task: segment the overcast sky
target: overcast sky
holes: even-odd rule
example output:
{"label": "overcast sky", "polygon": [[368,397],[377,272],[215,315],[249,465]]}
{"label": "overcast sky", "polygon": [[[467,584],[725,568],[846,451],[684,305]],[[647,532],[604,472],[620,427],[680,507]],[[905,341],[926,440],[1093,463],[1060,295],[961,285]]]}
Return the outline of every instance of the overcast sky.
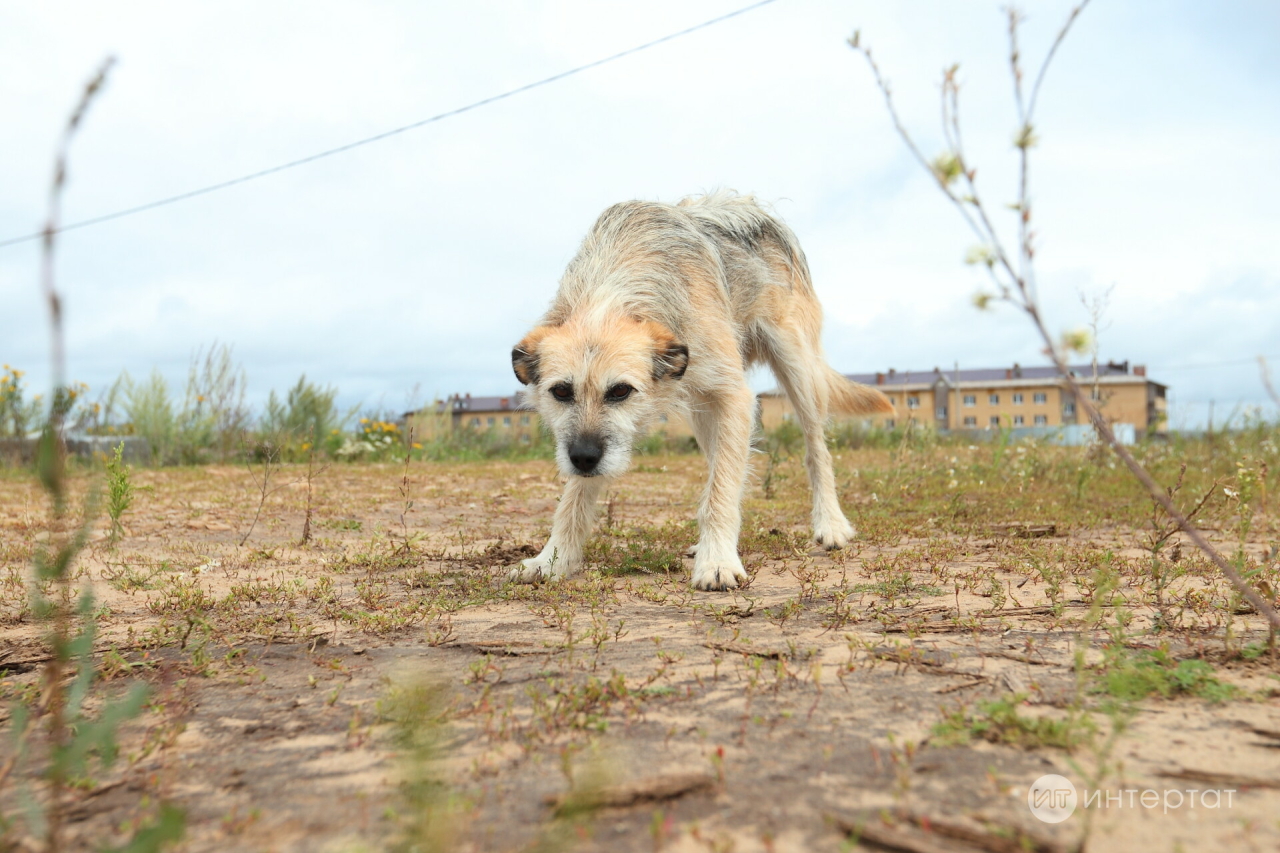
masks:
{"label": "overcast sky", "polygon": [[[156,367],[178,387],[195,348],[219,342],[233,345],[256,402],[306,376],[338,387],[345,404],[402,410],[416,385],[423,396],[512,392],[509,351],[549,302],[564,266],[601,209],[624,198],[671,200],[721,186],[752,193],[772,203],[802,240],[827,314],[825,345],[832,364],[846,372],[1043,363],[1030,325],[1008,307],[980,313],[970,303],[983,278],[961,260],[975,240],[898,140],[865,64],[844,42],[858,28],[892,82],[902,115],[928,153],[938,150],[938,72],[959,61],[967,148],[992,207],[1013,199],[1015,159],[1003,3],[780,1],[597,69],[393,138],[210,195],[64,235],[57,276],[66,301],[70,377],[101,390],[124,369],[138,378]],[[119,61],[74,145],[64,221],[94,217],[275,165],[428,117],[612,54],[746,5],[746,0],[615,2],[8,3],[0,16],[0,241],[39,228],[56,139],[85,79],[108,53]],[[1085,323],[1078,296],[1113,289],[1101,357],[1147,364],[1154,378],[1171,386],[1174,426],[1202,422],[1210,399],[1221,413],[1264,399],[1254,357],[1271,355],[1280,374],[1280,5],[1270,2],[1093,2],[1063,45],[1041,93],[1032,185],[1039,237],[1038,273],[1046,314],[1056,331]],[[28,371],[32,391],[47,387],[48,334],[38,288],[38,245],[33,242],[0,249],[0,360]],[[1035,1],[1024,29],[1024,54],[1037,66],[1070,4]]]}

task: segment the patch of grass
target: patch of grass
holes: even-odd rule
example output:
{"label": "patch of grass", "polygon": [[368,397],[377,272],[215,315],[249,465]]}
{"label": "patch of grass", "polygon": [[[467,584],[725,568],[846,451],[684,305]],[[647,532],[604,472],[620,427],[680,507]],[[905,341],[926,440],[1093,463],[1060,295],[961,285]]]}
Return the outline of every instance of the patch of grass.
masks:
{"label": "patch of grass", "polygon": [[1182,695],[1189,695],[1215,702],[1221,702],[1235,697],[1239,692],[1237,688],[1216,678],[1213,667],[1204,660],[1190,659],[1176,661],[1163,649],[1134,651],[1122,648],[1109,650],[1091,690],[1124,701],[1135,701],[1157,694],[1166,698]]}
{"label": "patch of grass", "polygon": [[1064,718],[1026,716],[1019,713],[1018,707],[1027,699],[1027,694],[1018,693],[992,700],[978,702],[976,711],[960,708],[948,714],[932,728],[935,745],[960,745],[979,739],[1031,749],[1043,747],[1053,747],[1070,751],[1091,740],[1096,730],[1093,720],[1085,714],[1073,712]]}

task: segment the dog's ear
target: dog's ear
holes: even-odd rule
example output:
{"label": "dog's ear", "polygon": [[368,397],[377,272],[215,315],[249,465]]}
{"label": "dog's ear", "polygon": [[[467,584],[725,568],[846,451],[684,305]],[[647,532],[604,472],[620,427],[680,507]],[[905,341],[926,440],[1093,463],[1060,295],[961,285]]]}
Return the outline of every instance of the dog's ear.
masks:
{"label": "dog's ear", "polygon": [[535,384],[540,380],[538,347],[542,339],[550,330],[546,327],[539,327],[530,332],[523,340],[514,347],[511,354],[513,370],[519,381],[525,385]]}
{"label": "dog's ear", "polygon": [[665,328],[654,324],[655,328],[651,330],[655,345],[654,353],[653,378],[659,380],[665,377],[678,379],[683,376],[687,368],[689,360],[688,348],[684,344],[677,342],[673,334]]}

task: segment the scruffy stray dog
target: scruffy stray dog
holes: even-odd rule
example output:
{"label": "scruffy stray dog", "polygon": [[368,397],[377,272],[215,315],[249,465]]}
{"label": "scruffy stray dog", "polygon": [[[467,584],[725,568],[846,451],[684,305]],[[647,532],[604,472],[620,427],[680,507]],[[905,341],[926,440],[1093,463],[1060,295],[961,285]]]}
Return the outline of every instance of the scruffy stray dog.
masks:
{"label": "scruffy stray dog", "polygon": [[579,569],[601,491],[628,468],[633,443],[660,414],[673,410],[686,412],[711,472],[701,503],[692,585],[701,590],[736,588],[747,577],[737,550],[756,399],[745,380],[748,366],[767,362],[789,396],[807,444],[806,463],[813,495],[812,526],[815,540],[828,548],[842,548],[856,533],[840,509],[823,425],[830,411],[857,414],[893,411],[887,398],[877,390],[848,381],[826,364],[820,345],[821,313],[804,255],[792,231],[749,196],[720,192],[671,205],[634,200],[605,209],[565,272],[553,304],[541,322],[512,351],[513,369],[554,437],[558,466],[569,479],[544,550],[512,570],[512,578],[526,582],[569,577]]}

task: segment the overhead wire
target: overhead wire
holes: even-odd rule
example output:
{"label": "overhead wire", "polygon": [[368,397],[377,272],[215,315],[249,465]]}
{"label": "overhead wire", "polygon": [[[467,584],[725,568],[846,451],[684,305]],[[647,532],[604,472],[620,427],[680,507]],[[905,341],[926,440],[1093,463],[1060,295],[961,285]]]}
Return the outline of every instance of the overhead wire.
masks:
{"label": "overhead wire", "polygon": [[[274,166],[147,203],[63,225],[57,229],[58,233],[80,229],[133,215],[215,192],[308,164],[469,112],[641,52],[745,14],[778,1],[774,0],[760,0],[747,6],[617,53],[430,117],[361,139]],[[0,249],[42,238],[43,230],[0,241]]]}

